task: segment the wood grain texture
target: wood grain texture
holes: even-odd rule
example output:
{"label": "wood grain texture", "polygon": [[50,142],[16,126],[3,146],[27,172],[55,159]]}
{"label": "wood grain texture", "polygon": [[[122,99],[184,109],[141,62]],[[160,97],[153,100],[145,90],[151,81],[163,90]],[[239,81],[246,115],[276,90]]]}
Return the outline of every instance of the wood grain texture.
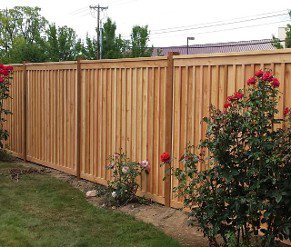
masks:
{"label": "wood grain texture", "polygon": [[[38,66],[38,70],[35,69],[36,65],[26,65],[27,77],[27,130],[27,160],[30,161],[43,164],[56,169],[68,171],[70,174],[77,175],[77,158],[76,154],[77,146],[77,94],[77,86],[76,67],[65,68],[61,63],[61,70],[54,64]],[[29,67],[32,66],[32,71]]]}
{"label": "wood grain texture", "polygon": [[[280,82],[280,92],[283,93],[278,104],[279,113],[277,117],[282,118],[284,107],[291,106],[291,49],[273,51],[245,53],[202,55],[178,56],[174,56],[174,85],[173,130],[173,156],[177,158],[181,157],[188,141],[196,146],[205,135],[206,129],[206,125],[201,123],[201,119],[208,115],[208,111],[210,104],[222,109],[227,96],[232,94],[239,89],[245,90],[247,86],[246,82],[249,77],[253,76],[255,71],[259,69],[271,69]],[[182,198],[177,198],[172,192],[171,201],[173,207],[182,207]],[[178,182],[175,178],[172,178],[172,185],[177,186]],[[201,170],[208,168],[200,165],[197,167]],[[180,166],[176,160],[173,167]]]}
{"label": "wood grain texture", "polygon": [[[14,65],[14,78],[10,90],[12,98],[5,102],[5,106],[13,112],[4,125],[11,135],[5,144],[13,154],[21,158],[50,167],[105,185],[112,175],[105,167],[109,155],[124,150],[132,161],[150,160],[151,170],[149,174],[144,173],[138,180],[140,187],[139,193],[160,203],[176,207],[182,207],[182,198],[177,199],[170,189],[178,184],[176,179],[168,175],[164,182],[165,167],[160,167],[160,154],[166,151],[178,159],[182,154],[188,141],[197,146],[206,133],[206,125],[201,123],[201,119],[207,115],[210,103],[222,109],[227,96],[239,89],[247,89],[246,80],[261,68],[270,68],[281,83],[280,90],[283,94],[279,101],[279,112],[278,117],[282,117],[284,107],[291,106],[291,48],[283,50],[226,54],[175,56],[148,58],[69,62]],[[199,169],[208,169],[200,164]],[[173,167],[179,167],[176,160]]]}
{"label": "wood grain texture", "polygon": [[[95,61],[82,63],[82,90],[84,91],[82,95],[82,112],[81,116],[82,128],[80,140],[82,144],[81,161],[81,177],[94,181],[102,181],[104,185],[110,178],[110,174],[106,169],[109,155],[122,151],[126,152],[128,156],[131,160],[139,162],[148,159],[151,165],[151,174],[143,173],[138,180],[140,187],[140,193],[150,198],[160,198],[159,201],[164,203],[164,168],[160,167],[159,154],[164,151],[166,138],[165,129],[159,127],[166,124],[165,117],[160,114],[163,110],[166,104],[166,93],[162,94],[160,88],[166,89],[166,75],[167,61],[163,58],[159,60],[140,60],[134,63],[130,60],[124,62],[120,68],[116,68],[116,61],[106,62],[106,66],[99,66],[103,64]],[[171,129],[168,129],[169,134],[171,137]]]}

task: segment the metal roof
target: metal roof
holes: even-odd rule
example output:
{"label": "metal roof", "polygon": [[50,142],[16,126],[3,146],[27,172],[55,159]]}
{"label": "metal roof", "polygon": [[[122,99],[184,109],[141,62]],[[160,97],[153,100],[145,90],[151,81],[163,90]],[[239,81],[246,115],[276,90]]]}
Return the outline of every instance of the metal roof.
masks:
{"label": "metal roof", "polygon": [[[272,44],[272,39],[265,39],[261,40],[241,41],[238,42],[218,43],[205,44],[189,45],[189,54],[199,54],[220,53],[238,52],[249,51],[268,50],[272,50],[276,49]],[[162,55],[167,55],[169,51],[170,52],[178,52],[181,54],[187,54],[187,46],[185,45],[183,46],[161,47],[155,47],[153,51],[153,56]]]}

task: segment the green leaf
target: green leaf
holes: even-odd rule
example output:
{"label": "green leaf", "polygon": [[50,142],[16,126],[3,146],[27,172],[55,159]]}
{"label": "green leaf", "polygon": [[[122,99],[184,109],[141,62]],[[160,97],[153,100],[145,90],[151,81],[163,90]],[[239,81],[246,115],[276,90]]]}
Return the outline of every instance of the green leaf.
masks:
{"label": "green leaf", "polygon": [[275,198],[276,202],[279,203],[282,199],[282,193],[281,195],[280,193],[276,195]]}

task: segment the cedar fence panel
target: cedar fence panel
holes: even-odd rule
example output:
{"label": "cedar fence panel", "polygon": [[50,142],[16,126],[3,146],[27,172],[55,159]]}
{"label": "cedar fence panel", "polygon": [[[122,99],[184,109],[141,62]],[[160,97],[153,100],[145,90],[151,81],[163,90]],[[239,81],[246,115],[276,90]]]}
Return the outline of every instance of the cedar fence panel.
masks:
{"label": "cedar fence panel", "polygon": [[140,179],[138,178],[140,186],[139,195],[144,195],[161,203],[165,203],[164,196],[165,192],[163,179],[164,175],[164,168],[159,165],[159,154],[165,150],[166,132],[166,89],[167,57],[159,58],[100,61],[83,61],[81,64],[81,75],[82,79],[81,88],[81,114],[80,161],[81,177],[98,183],[105,184],[110,180],[110,173],[105,167],[108,162],[108,156],[118,151],[122,148],[133,161],[140,161],[148,159],[151,165],[151,171],[149,174],[143,173]]}
{"label": "cedar fence panel", "polygon": [[[165,151],[171,152],[174,157],[179,158],[183,152],[187,142],[197,145],[205,134],[206,126],[201,124],[202,117],[207,116],[210,103],[222,109],[226,96],[241,88],[245,88],[247,79],[259,68],[271,68],[281,82],[280,89],[284,94],[279,103],[280,117],[285,106],[291,106],[291,49],[245,53],[218,54],[193,56],[175,56],[147,58],[31,64],[15,65],[14,79],[11,88],[12,99],[4,103],[13,113],[5,124],[10,134],[7,144],[10,150],[18,157],[81,177],[104,185],[110,178],[110,174],[105,168],[108,156],[123,149],[133,161],[139,161],[148,159],[151,165],[151,173],[142,175],[138,181],[141,187],[138,193],[168,206],[181,207],[183,202],[170,192],[172,187],[177,185],[177,180],[169,176],[164,182],[165,168],[160,166],[159,155]],[[199,170],[208,168],[199,166]],[[178,165],[176,160],[174,167]]]}
{"label": "cedar fence panel", "polygon": [[[208,111],[211,104],[222,109],[227,96],[232,94],[239,89],[245,90],[247,79],[255,74],[253,73],[261,68],[266,68],[271,69],[280,82],[279,90],[284,94],[279,101],[279,118],[283,118],[283,109],[287,106],[291,106],[291,49],[283,50],[226,54],[203,55],[193,56],[174,56],[174,87],[173,110],[173,141],[172,152],[174,157],[181,157],[188,142],[197,146],[206,133],[206,123],[201,124],[202,117],[208,116]],[[173,207],[182,207],[182,198],[177,198],[172,192],[171,203]],[[172,176],[172,187],[177,186],[178,181]],[[208,169],[199,165],[198,170]],[[178,162],[174,161],[174,167],[178,167]]]}
{"label": "cedar fence panel", "polygon": [[76,70],[76,62],[63,63],[31,64],[27,64],[26,68],[27,72],[27,109],[27,160],[33,162],[40,164],[75,175],[77,167],[76,164],[76,96],[77,93],[76,88],[77,83]]}

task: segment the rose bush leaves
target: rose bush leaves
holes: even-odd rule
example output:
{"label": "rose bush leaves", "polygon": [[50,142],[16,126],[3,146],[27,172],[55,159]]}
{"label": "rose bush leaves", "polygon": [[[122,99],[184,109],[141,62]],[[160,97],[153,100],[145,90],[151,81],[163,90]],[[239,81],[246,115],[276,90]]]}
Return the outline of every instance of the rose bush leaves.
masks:
{"label": "rose bush leaves", "polygon": [[[232,242],[236,246],[243,244],[250,247],[254,235],[260,234],[258,245],[265,246],[275,246],[275,238],[284,239],[290,239],[291,227],[291,188],[290,184],[291,178],[291,126],[291,115],[290,110],[287,106],[284,111],[284,119],[277,119],[278,109],[277,111],[280,81],[274,77],[270,70],[258,70],[255,75],[247,80],[248,87],[245,95],[241,89],[227,98],[222,112],[211,105],[209,117],[203,119],[207,124],[206,138],[199,145],[201,155],[196,155],[193,146],[188,145],[180,160],[183,164],[182,168],[173,169],[173,173],[179,181],[179,185],[174,190],[178,195],[184,197],[184,206],[190,209],[190,215],[197,219],[200,227],[209,240],[212,246],[219,246],[223,240],[225,246],[231,246]],[[197,171],[197,162],[202,162],[208,165],[209,169],[202,171]],[[209,149],[209,155],[204,157],[204,149]]]}
{"label": "rose bush leaves", "polygon": [[8,115],[12,112],[4,108],[4,101],[10,97],[9,94],[9,87],[11,83],[13,68],[12,66],[6,66],[2,64],[0,64],[0,149],[2,150],[4,147],[4,141],[8,140],[9,135],[8,131],[4,129],[4,125],[3,125],[6,120],[5,115]]}
{"label": "rose bush leaves", "polygon": [[111,170],[112,174],[112,180],[108,181],[108,186],[110,202],[117,206],[121,206],[126,204],[132,201],[136,197],[136,193],[139,186],[136,180],[142,173],[144,171],[149,174],[150,170],[150,165],[148,160],[144,160],[140,162],[133,162],[128,159],[126,154],[122,152],[116,153],[109,157],[110,164],[106,166],[108,170]]}

